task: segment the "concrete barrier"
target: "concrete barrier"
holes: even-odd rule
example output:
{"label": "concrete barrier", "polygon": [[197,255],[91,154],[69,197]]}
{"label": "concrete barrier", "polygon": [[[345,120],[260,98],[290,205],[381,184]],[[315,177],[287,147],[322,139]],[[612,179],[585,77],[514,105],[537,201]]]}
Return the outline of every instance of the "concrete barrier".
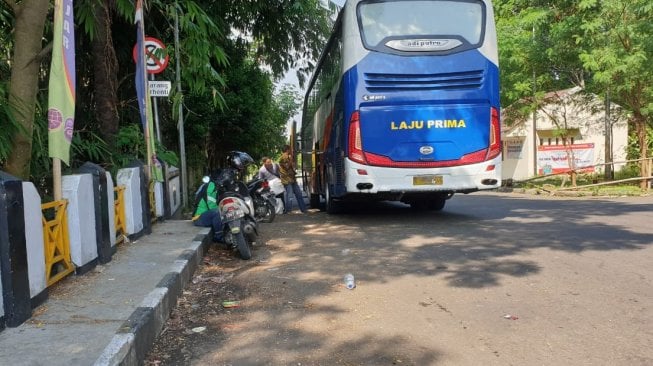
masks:
{"label": "concrete barrier", "polygon": [[25,221],[23,191],[23,182],[17,178],[0,171],[0,279],[2,295],[2,305],[0,309],[0,328],[4,329],[4,326],[16,327],[31,317],[31,309],[27,247],[25,233]]}
{"label": "concrete barrier", "polygon": [[167,183],[167,187],[166,214],[166,218],[170,218],[175,216],[182,207],[181,196],[181,185],[179,171],[176,167],[168,166],[166,171]]}
{"label": "concrete barrier", "polygon": [[140,191],[141,179],[138,168],[123,168],[118,171],[117,176],[118,185],[125,186],[124,198],[125,216],[125,223],[127,232],[127,236],[132,236],[141,232],[144,226],[142,218],[143,212],[143,208],[141,204],[141,189]]}
{"label": "concrete barrier", "polygon": [[115,204],[114,191],[115,185],[110,173],[106,171],[107,191],[107,205],[108,203],[107,212],[109,224],[109,228],[110,244],[114,254],[116,250],[116,241],[115,214],[115,210],[114,206]]}
{"label": "concrete barrier", "polygon": [[45,301],[48,295],[45,262],[44,236],[42,220],[41,198],[33,183],[29,182],[23,182],[24,217],[24,221],[29,230],[25,231],[27,251],[29,282],[31,302],[31,307],[34,309]]}
{"label": "concrete barrier", "polygon": [[95,231],[98,260],[100,264],[105,264],[111,261],[112,253],[110,233],[108,195],[110,191],[113,195],[113,186],[109,187],[107,183],[106,172],[103,168],[96,164],[89,162],[85,162],[78,170],[79,173],[85,174],[90,174],[92,178],[93,200]]}
{"label": "concrete barrier", "polygon": [[162,182],[155,182],[154,184],[155,212],[157,219],[165,219],[164,204],[164,186]]}
{"label": "concrete barrier", "polygon": [[93,178],[91,174],[78,174],[74,175],[67,175],[62,177],[62,184],[63,198],[68,200],[67,214],[69,229],[69,236],[71,259],[76,267],[76,274],[80,275],[85,273],[97,265],[98,252],[97,243],[95,216]]}

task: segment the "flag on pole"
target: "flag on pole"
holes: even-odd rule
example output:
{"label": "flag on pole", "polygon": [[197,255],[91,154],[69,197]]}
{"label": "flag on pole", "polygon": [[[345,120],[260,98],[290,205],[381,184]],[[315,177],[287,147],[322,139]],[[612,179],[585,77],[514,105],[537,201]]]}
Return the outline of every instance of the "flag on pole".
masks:
{"label": "flag on pole", "polygon": [[75,87],[76,83],[75,66],[75,44],[74,33],[73,0],[55,0],[53,50],[50,70],[48,104],[49,144],[49,157],[57,158],[69,165],[70,147],[73,133],[75,112]]}
{"label": "flag on pole", "polygon": [[156,156],[153,128],[153,117],[151,101],[147,77],[145,43],[145,39],[142,0],[137,0],[135,11],[135,23],[137,28],[136,61],[135,83],[140,115],[145,139],[147,147],[147,156],[151,179],[158,181],[163,181],[161,165]]}

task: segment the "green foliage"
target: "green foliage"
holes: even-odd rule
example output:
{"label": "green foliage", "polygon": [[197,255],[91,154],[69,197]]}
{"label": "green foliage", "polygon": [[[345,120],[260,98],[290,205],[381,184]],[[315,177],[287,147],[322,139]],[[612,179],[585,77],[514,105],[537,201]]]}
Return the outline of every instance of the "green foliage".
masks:
{"label": "green foliage", "polygon": [[73,135],[71,146],[72,153],[76,160],[83,162],[89,161],[98,163],[103,161],[107,156],[111,156],[111,152],[104,141],[96,134],[90,131],[81,131],[77,130]]}
{"label": "green foliage", "polygon": [[198,95],[188,95],[184,102],[190,108],[185,123],[186,128],[187,156],[188,164],[204,170],[211,170],[221,167],[226,152],[233,150],[247,151],[257,161],[262,155],[271,155],[278,151],[285,141],[284,130],[287,119],[298,110],[296,104],[297,92],[289,88],[283,88],[276,97],[272,92],[273,86],[269,76],[249,57],[247,46],[242,42],[236,41],[224,47],[231,61],[229,68],[222,71],[226,85],[221,91],[226,103],[226,108],[216,108],[205,97]]}
{"label": "green foliage", "polygon": [[14,134],[18,131],[19,125],[11,113],[8,103],[8,82],[11,71],[8,56],[12,47],[12,40],[10,36],[10,32],[5,31],[12,28],[13,20],[13,16],[4,3],[0,1],[0,118],[3,128],[0,129],[0,167],[3,166],[11,151],[12,141]]}
{"label": "green foliage", "polygon": [[[11,152],[12,142],[13,137],[16,132],[20,131],[21,127],[19,123],[15,120],[7,102],[7,86],[5,82],[0,79],[0,121],[4,121],[0,130],[0,167],[2,167]],[[1,69],[0,73],[2,73]]]}
{"label": "green foliage", "polygon": [[[638,137],[634,134],[630,134],[628,138],[628,144],[626,149],[627,151],[627,159],[632,160],[640,158],[640,147],[638,141]],[[653,151],[653,127],[648,126],[647,129],[647,138],[648,144],[647,151]]]}
{"label": "green foliage", "polygon": [[650,36],[653,32],[653,25],[650,20],[653,16],[653,10],[650,1],[644,0],[627,1],[623,0],[612,0],[596,3],[587,1],[583,2],[586,7],[594,6],[596,17],[587,19],[581,26],[577,39],[577,43],[591,45],[585,51],[581,52],[579,56],[586,68],[593,72],[594,80],[603,87],[610,87],[613,95],[623,105],[636,112],[640,112],[649,118],[653,113],[653,74],[650,70],[650,60],[653,56],[653,40]]}
{"label": "green foliage", "polygon": [[156,142],[156,148],[157,158],[161,161],[166,163],[170,165],[178,167],[180,165],[180,161],[178,155],[173,151],[168,150],[165,146],[158,142]]}
{"label": "green foliage", "polygon": [[118,167],[122,167],[126,166],[131,162],[137,159],[145,157],[147,148],[144,137],[139,124],[131,124],[120,128],[116,137],[115,148],[113,155],[113,163]]}
{"label": "green foliage", "polygon": [[497,0],[495,4],[501,68],[501,99],[504,106],[512,105],[511,113],[522,116],[537,108],[546,92],[564,89],[574,86],[582,87],[587,91],[602,95],[609,93],[611,101],[623,107],[630,117],[629,130],[632,136],[629,152],[629,158],[644,158],[650,155],[651,135],[645,131],[653,125],[653,74],[649,63],[653,56],[653,21],[653,4],[648,0],[609,0],[553,1]]}
{"label": "green foliage", "polygon": [[502,105],[507,106],[519,101],[527,104],[520,107],[526,113],[536,108],[537,101],[543,97],[545,92],[564,89],[574,86],[585,86],[587,75],[578,57],[578,53],[582,50],[573,38],[580,26],[581,18],[577,16],[578,10],[574,1],[530,1],[500,0],[494,2],[495,6],[501,69],[501,97]]}
{"label": "green foliage", "polygon": [[[285,90],[274,96],[271,78],[277,77],[304,60],[317,58],[328,30],[328,19],[315,0],[282,1],[278,3],[260,0],[249,2],[233,0],[215,2],[150,0],[146,3],[145,18],[146,34],[162,39],[168,46],[170,65],[157,79],[162,80],[176,80],[175,63],[180,60],[183,95],[174,91],[169,99],[159,98],[159,113],[163,143],[157,147],[158,158],[176,166],[180,161],[176,153],[178,108],[184,106],[186,143],[189,167],[207,167],[207,158],[216,163],[227,148],[247,151],[256,157],[275,153],[285,142],[284,129],[287,121],[296,111],[297,95]],[[141,130],[133,82],[134,65],[130,54],[135,41],[134,14],[134,0],[118,0],[103,2],[96,0],[80,0],[75,2],[77,95],[76,122],[72,146],[72,167],[87,161],[92,161],[114,170],[137,158],[144,159],[146,149]],[[112,14],[112,36],[118,62],[117,101],[120,125],[115,141],[110,147],[98,137],[100,133],[97,109],[103,107],[103,96],[95,87],[93,60],[104,56],[93,54],[91,40],[99,34],[95,13],[101,5],[109,6]],[[10,70],[6,57],[12,53],[13,16],[5,2],[0,2],[0,117],[5,128],[0,130],[0,165],[9,153],[14,121],[7,113],[6,93]],[[31,170],[43,177],[50,173],[50,160],[47,156],[47,129],[44,112],[47,108],[47,80],[49,60],[44,59],[35,129]],[[178,13],[181,46],[178,55],[174,47],[174,21]],[[44,46],[51,38],[51,14],[44,35]],[[261,70],[264,64],[271,74]],[[46,182],[47,178],[34,178]],[[228,53],[224,47],[232,47]]]}
{"label": "green foliage", "polygon": [[235,0],[222,0],[214,2],[208,10],[219,19],[224,19],[223,27],[228,31],[235,29],[241,38],[252,39],[255,48],[254,55],[255,59],[269,66],[274,76],[279,77],[292,68],[298,68],[298,78],[302,85],[313,68],[311,62],[318,59],[330,30],[328,11],[321,7],[318,0],[280,0],[276,1],[262,0],[247,1]]}
{"label": "green foliage", "polygon": [[[201,6],[196,2],[187,0],[168,4],[164,2],[159,3],[162,15],[171,22],[178,16],[179,23],[181,55],[176,55],[172,52],[175,57],[179,57],[184,66],[183,79],[184,86],[195,94],[212,95],[214,104],[219,105],[223,102],[216,87],[224,86],[224,81],[217,69],[228,65],[228,60],[222,47],[215,41],[223,42],[225,38],[222,30],[210,15],[206,11],[206,6]],[[165,34],[169,39],[173,40],[174,23],[169,23]]]}

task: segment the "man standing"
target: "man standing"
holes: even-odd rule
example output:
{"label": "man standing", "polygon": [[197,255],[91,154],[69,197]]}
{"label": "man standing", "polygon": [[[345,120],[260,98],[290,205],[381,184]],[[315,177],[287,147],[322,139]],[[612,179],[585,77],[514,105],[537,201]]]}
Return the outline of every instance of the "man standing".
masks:
{"label": "man standing", "polygon": [[279,168],[278,164],[273,163],[272,159],[267,157],[262,158],[263,164],[259,171],[259,179],[265,179],[269,181],[276,178],[280,178]]}
{"label": "man standing", "polygon": [[291,193],[294,194],[295,198],[302,213],[306,213],[307,209],[300,189],[296,181],[296,173],[294,165],[294,160],[291,154],[291,150],[289,145],[285,145],[282,151],[282,155],[279,161],[281,183],[284,185],[285,191],[285,213],[289,213],[292,209]]}

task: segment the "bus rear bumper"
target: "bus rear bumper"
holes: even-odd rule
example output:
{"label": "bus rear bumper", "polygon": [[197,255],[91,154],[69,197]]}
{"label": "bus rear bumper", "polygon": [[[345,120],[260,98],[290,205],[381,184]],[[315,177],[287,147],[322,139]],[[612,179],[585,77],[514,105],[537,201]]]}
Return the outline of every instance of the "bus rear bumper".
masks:
{"label": "bus rear bumper", "polygon": [[345,159],[345,167],[347,174],[346,190],[348,194],[377,194],[393,200],[392,196],[414,193],[418,194],[436,192],[459,193],[468,193],[481,190],[495,189],[501,187],[501,154],[497,158],[481,163],[469,165],[444,168],[433,168],[415,169],[379,167],[364,165]]}

